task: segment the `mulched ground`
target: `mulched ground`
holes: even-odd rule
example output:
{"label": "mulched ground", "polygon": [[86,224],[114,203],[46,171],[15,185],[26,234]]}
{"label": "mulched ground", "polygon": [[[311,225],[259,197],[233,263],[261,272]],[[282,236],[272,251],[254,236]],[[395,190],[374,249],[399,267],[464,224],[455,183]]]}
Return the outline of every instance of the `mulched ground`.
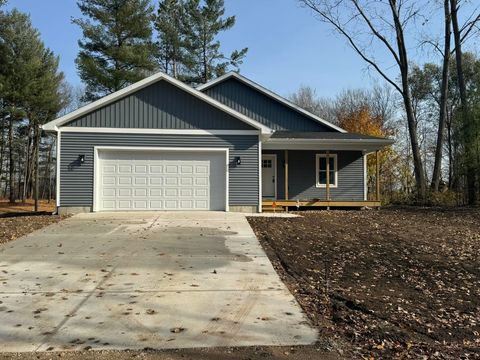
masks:
{"label": "mulched ground", "polygon": [[0,244],[14,240],[20,237],[66,218],[65,216],[49,215],[25,215],[7,214],[8,217],[0,217]]}
{"label": "mulched ground", "polygon": [[321,332],[321,342],[330,344],[333,349],[343,349],[345,357],[364,358],[480,358],[480,209],[448,209],[386,208],[382,210],[360,211],[327,211],[303,212],[301,218],[271,218],[251,217],[249,221],[281,276],[306,312]]}

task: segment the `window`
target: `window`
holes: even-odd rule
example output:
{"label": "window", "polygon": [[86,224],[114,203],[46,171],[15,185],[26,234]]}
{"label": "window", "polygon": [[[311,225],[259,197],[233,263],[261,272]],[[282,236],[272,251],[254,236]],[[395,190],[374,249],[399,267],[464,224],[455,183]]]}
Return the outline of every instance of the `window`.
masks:
{"label": "window", "polygon": [[[327,183],[327,154],[316,154],[316,187],[326,187]],[[337,154],[329,154],[329,185],[333,188],[337,187]]]}
{"label": "window", "polygon": [[272,168],[272,160],[270,159],[263,159],[262,162],[262,167],[265,168]]}

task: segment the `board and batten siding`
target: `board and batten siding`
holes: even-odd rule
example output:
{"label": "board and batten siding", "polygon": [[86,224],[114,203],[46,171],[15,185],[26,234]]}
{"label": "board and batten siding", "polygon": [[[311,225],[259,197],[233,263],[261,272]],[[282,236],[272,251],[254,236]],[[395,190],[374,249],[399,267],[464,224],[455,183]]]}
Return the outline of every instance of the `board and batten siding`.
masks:
{"label": "board and batten siding", "polygon": [[323,125],[291,108],[266,95],[234,78],[230,78],[202,91],[216,100],[253,119],[274,130],[285,131],[304,131],[327,132],[336,131],[331,128]]}
{"label": "board and batten siding", "polygon": [[[325,154],[325,151],[299,150],[289,150],[289,198],[295,200],[326,199],[326,188],[316,188],[316,154]],[[331,150],[330,154],[337,154],[338,186],[335,188],[330,187],[330,198],[334,201],[364,201],[364,163],[362,151],[337,151]],[[263,150],[264,154],[277,154],[277,199],[285,199],[285,194],[284,151],[270,150]]]}
{"label": "board and batten siding", "polygon": [[[120,146],[125,147],[129,146],[136,147],[169,147],[173,150],[177,147],[190,147],[193,151],[196,147],[211,148],[229,148],[229,206],[258,206],[259,195],[258,152],[258,135],[170,135],[148,134],[126,134],[61,132],[60,174],[60,206],[85,207],[93,206],[94,172],[94,146]],[[238,155],[241,159],[241,165],[234,164],[234,159]],[[79,155],[86,155],[84,164],[79,163]]]}
{"label": "board and batten siding", "polygon": [[173,85],[164,81],[159,81],[118,100],[71,121],[63,126],[80,127],[132,128],[155,129],[199,129],[254,130],[254,128],[238,119]]}

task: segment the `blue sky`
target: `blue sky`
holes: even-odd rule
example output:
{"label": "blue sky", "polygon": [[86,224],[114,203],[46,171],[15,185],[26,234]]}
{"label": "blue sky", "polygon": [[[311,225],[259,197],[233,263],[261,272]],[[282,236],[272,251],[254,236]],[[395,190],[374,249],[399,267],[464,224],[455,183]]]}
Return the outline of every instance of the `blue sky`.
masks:
{"label": "blue sky", "polygon": [[[332,96],[346,88],[365,87],[370,85],[375,77],[375,73],[366,71],[365,63],[347,46],[344,40],[334,35],[328,27],[315,19],[309,11],[299,6],[297,0],[225,0],[227,15],[236,15],[237,23],[235,27],[222,35],[221,40],[226,53],[235,48],[249,47],[249,52],[241,70],[242,74],[284,96],[291,94],[302,84],[314,87],[320,96]],[[44,41],[61,59],[61,69],[66,75],[68,81],[75,85],[80,83],[74,63],[78,51],[77,40],[82,36],[77,26],[71,23],[71,18],[81,16],[74,0],[10,0],[6,9],[15,7],[24,12],[30,13],[33,24],[38,28]]]}

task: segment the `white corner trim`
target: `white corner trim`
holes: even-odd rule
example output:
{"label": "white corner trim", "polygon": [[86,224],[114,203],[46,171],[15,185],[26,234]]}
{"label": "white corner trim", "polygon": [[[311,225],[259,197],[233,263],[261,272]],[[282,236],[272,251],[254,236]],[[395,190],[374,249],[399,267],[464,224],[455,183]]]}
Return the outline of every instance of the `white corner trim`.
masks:
{"label": "white corner trim", "polygon": [[230,152],[229,148],[225,148],[225,160],[226,158],[225,166],[225,170],[226,174],[225,179],[226,182],[225,187],[226,191],[225,198],[225,211],[228,212],[229,212],[229,173],[230,155],[229,157]]}
{"label": "white corner trim", "polygon": [[260,131],[258,130],[216,130],[188,129],[161,129],[151,128],[153,129],[145,128],[119,128],[97,127],[61,127],[61,132],[86,133],[106,133],[129,134],[148,134],[181,135],[258,135]]}
{"label": "white corner trim", "polygon": [[259,130],[263,133],[270,133],[273,131],[266,126],[240,113],[182,82],[163,73],[159,72],[127,87],[104,97],[63,116],[43,125],[41,129],[48,131],[58,131],[60,126],[78,117],[111,103],[120,98],[126,96],[150,85],[158,81],[163,80],[177,87],[194,96],[242,121]]}
{"label": "white corner trim", "polygon": [[57,212],[60,205],[60,187],[61,167],[61,158],[60,160],[61,152],[61,134],[60,130],[57,134],[56,153],[56,200]]}
{"label": "white corner trim", "polygon": [[[325,158],[327,157],[326,153],[322,153],[320,154],[316,154],[315,160],[316,162],[315,169],[316,167],[316,187],[319,188],[326,188],[326,184],[320,184],[319,181],[319,159],[321,158]],[[334,158],[334,177],[335,181],[333,185],[329,183],[329,188],[337,188],[338,186],[338,171],[337,154],[333,153],[330,153],[329,156],[330,158]],[[328,173],[327,176],[329,176]]]}
{"label": "white corner trim", "polygon": [[200,91],[203,91],[231,77],[235,78],[240,81],[264,94],[283,104],[300,113],[310,118],[315,121],[338,131],[342,133],[346,133],[347,131],[331,123],[308,111],[302,108],[283,97],[262,86],[247,78],[241,75],[236,72],[229,72],[209,82],[196,88]]}
{"label": "white corner trim", "polygon": [[100,188],[99,183],[99,151],[119,150],[140,151],[155,151],[178,152],[225,152],[225,182],[226,180],[225,189],[225,211],[229,212],[229,148],[188,147],[155,147],[123,146],[94,146],[94,171],[93,178],[94,176],[93,203],[92,210],[95,212],[99,211],[99,207],[97,203],[99,198],[98,192]]}
{"label": "white corner trim", "polygon": [[367,175],[368,171],[368,162],[367,155],[369,154],[363,154],[363,158],[364,176],[364,201],[367,201],[368,193],[368,183],[367,185],[368,177]]}
{"label": "white corner trim", "polygon": [[258,213],[262,213],[263,209],[262,208],[263,201],[262,203],[262,185],[263,187],[262,178],[262,144],[261,135],[259,135],[258,138],[258,182],[259,180],[258,187],[258,191],[259,197],[258,202],[259,200],[258,207]]}

